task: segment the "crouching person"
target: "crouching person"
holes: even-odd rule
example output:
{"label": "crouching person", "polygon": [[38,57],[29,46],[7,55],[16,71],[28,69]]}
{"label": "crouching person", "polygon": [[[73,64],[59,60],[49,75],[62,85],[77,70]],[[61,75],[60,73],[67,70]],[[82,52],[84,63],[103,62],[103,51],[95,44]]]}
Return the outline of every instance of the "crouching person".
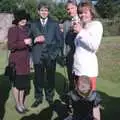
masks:
{"label": "crouching person", "polygon": [[89,78],[90,77],[84,76],[75,76],[75,89],[71,91],[67,94],[68,98],[67,103],[69,107],[71,110],[72,114],[63,120],[100,120],[100,104],[101,100],[100,96],[97,92],[92,90],[91,84]]}

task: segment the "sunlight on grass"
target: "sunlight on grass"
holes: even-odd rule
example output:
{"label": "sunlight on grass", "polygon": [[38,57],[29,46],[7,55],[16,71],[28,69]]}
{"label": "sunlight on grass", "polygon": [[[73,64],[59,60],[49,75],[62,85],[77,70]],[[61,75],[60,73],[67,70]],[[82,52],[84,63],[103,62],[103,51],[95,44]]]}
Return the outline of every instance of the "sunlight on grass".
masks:
{"label": "sunlight on grass", "polygon": [[98,53],[97,52],[98,56],[99,63],[100,73],[100,77],[105,80],[111,81],[117,83],[119,83],[120,75],[120,38],[118,37],[114,37],[110,38],[105,38],[105,40],[103,40],[103,41]]}

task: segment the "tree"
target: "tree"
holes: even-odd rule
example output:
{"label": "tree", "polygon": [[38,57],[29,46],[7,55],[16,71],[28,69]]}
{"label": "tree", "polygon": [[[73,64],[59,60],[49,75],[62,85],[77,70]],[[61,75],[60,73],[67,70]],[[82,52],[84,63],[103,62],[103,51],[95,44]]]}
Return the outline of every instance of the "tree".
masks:
{"label": "tree", "polygon": [[37,15],[37,2],[34,0],[24,0],[24,9],[26,9],[26,11],[30,14],[31,18],[35,18]]}
{"label": "tree", "polygon": [[114,1],[112,0],[98,0],[97,5],[96,3],[96,8],[98,12],[102,18],[113,18],[116,14],[118,11],[117,7]]}
{"label": "tree", "polygon": [[13,13],[16,9],[24,9],[30,14],[31,18],[35,19],[33,18],[37,17],[37,6],[39,3],[40,2],[47,2],[49,4],[50,8],[50,12],[51,16],[52,16],[56,19],[58,20],[62,20],[66,18],[67,18],[67,14],[64,7],[64,3],[62,3],[56,4],[55,0],[54,1],[53,3],[53,0],[48,0],[50,1],[46,0],[1,0],[0,5],[0,11],[3,12],[9,12]]}
{"label": "tree", "polygon": [[53,17],[54,16],[57,20],[62,21],[60,20],[65,20],[68,16],[65,10],[64,4],[63,3],[59,3],[59,4],[54,5],[54,7],[51,11]]}
{"label": "tree", "polygon": [[3,12],[13,12],[17,7],[17,3],[16,5],[17,1],[18,0],[1,0],[0,3],[0,11]]}

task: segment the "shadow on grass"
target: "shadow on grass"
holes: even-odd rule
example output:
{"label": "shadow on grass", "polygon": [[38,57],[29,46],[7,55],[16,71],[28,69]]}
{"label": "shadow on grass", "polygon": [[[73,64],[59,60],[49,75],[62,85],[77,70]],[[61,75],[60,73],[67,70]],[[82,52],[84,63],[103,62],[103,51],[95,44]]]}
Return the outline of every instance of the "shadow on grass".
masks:
{"label": "shadow on grass", "polygon": [[[54,105],[50,107],[50,106],[44,109],[38,114],[32,114],[29,116],[25,116],[22,118],[20,119],[23,120],[63,120],[66,115],[69,115],[65,113],[66,107],[65,109],[65,105],[62,104],[59,100],[55,100]],[[56,111],[58,115],[58,116],[55,117],[57,118],[52,118],[53,115],[54,117],[54,115],[53,108],[55,112]]]}
{"label": "shadow on grass", "polygon": [[[5,75],[0,75],[0,120],[3,120],[5,112],[5,105],[9,97],[9,93],[11,89],[11,86],[9,78],[4,76]],[[30,74],[30,79],[33,79],[33,73]],[[29,93],[30,87],[27,92],[27,96]]]}
{"label": "shadow on grass", "polygon": [[5,75],[0,75],[0,120],[2,120],[4,116],[5,112],[5,106],[7,99],[8,101],[9,96],[9,92],[11,88],[10,86],[10,82],[7,77],[3,76]]}
{"label": "shadow on grass", "polygon": [[[100,120],[119,120],[120,118],[120,97],[116,97],[110,96],[103,92],[99,91],[100,94],[102,98],[103,99],[102,104],[104,108],[104,110],[102,110],[102,119]],[[5,110],[5,106],[7,99],[8,101],[9,96],[9,92],[11,88],[10,85],[9,80],[5,77],[3,76],[5,75],[0,75],[0,116],[1,120],[4,118]],[[51,108],[49,107],[47,108],[42,109],[40,113],[38,114],[32,114],[28,116],[24,116],[20,119],[23,120],[51,120],[52,116],[54,116]],[[62,74],[57,72],[56,75],[56,82],[55,87],[58,94],[61,95],[63,94],[65,81],[66,79]],[[30,79],[33,80],[34,78],[34,73],[31,73],[30,75]],[[61,104],[57,104],[59,109],[61,110],[59,111],[64,111],[62,107],[63,106],[59,107],[60,105]],[[60,120],[61,116],[57,116],[59,117],[53,120]],[[54,105],[56,104],[55,102]]]}
{"label": "shadow on grass", "polygon": [[[34,113],[29,116],[25,116],[22,118],[20,119],[23,120],[51,120],[51,119],[53,115],[53,111],[51,107],[47,107],[49,108],[46,108],[42,110],[41,111],[39,114],[34,114]],[[60,74],[62,73],[56,72],[55,88],[56,92],[60,95],[59,96],[63,95],[64,90],[66,85],[66,81],[65,83],[66,79],[64,76],[65,75]],[[30,79],[34,79],[34,73],[32,73],[31,76],[32,78]]]}
{"label": "shadow on grass", "polygon": [[52,114],[52,110],[49,106],[48,108],[43,109],[40,113],[36,115],[37,114],[31,114],[30,116],[26,116],[20,119],[23,120],[51,120]]}
{"label": "shadow on grass", "polygon": [[68,86],[68,84],[66,82],[67,78],[66,80],[65,76],[58,72],[56,72],[56,74],[55,87],[56,91],[61,97],[66,90],[67,92]]}
{"label": "shadow on grass", "polygon": [[[113,97],[109,96],[105,93],[101,92],[99,92],[103,100],[102,104],[104,108],[105,109],[101,111],[101,120],[116,120],[120,119],[120,98]],[[53,113],[55,112],[52,112],[53,109],[49,107],[44,109],[38,114],[32,114],[28,116],[24,116],[21,120],[63,120],[63,116],[64,116],[68,115],[65,113],[65,109],[66,109],[64,105],[58,100],[57,99],[54,103],[54,105],[56,108],[56,110],[54,109],[57,113],[58,115],[58,117],[54,119],[50,119],[55,115]]]}
{"label": "shadow on grass", "polygon": [[[55,77],[55,89],[57,93],[61,96],[67,87],[66,83],[67,85],[66,80],[66,79],[63,74],[62,74],[58,72],[56,72]],[[34,80],[34,73],[33,71],[30,75],[30,80]],[[45,76],[45,82],[44,80],[45,84],[44,82],[45,85],[47,83],[46,78],[46,73]],[[34,83],[33,81],[32,84]]]}
{"label": "shadow on grass", "polygon": [[102,104],[104,108],[101,113],[102,117],[102,119],[100,120],[116,120],[120,119],[120,97],[117,97],[109,96],[105,93],[101,92],[99,92],[102,98],[103,99]]}

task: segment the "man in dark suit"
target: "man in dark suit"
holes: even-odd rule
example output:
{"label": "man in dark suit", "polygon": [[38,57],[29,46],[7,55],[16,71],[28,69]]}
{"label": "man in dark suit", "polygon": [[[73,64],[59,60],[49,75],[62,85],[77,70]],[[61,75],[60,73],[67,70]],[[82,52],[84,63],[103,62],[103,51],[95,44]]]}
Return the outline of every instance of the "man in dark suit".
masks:
{"label": "man in dark suit", "polygon": [[[47,4],[45,3],[40,3],[38,6],[38,14],[40,17],[41,18],[37,20],[32,22],[31,25],[30,31],[33,39],[34,39],[32,50],[34,67],[35,71],[35,78],[34,82],[35,94],[35,101],[32,105],[32,107],[37,107],[41,102],[42,104],[43,96],[43,88],[45,89],[45,93],[46,99],[50,105],[51,104],[53,103],[54,90],[55,84],[55,80],[56,62],[56,58],[62,46],[62,41],[60,29],[58,23],[49,17],[49,9]],[[46,82],[44,82],[44,74],[46,71]],[[45,83],[47,84],[44,84]]]}
{"label": "man in dark suit", "polygon": [[68,0],[65,6],[66,11],[68,14],[70,18],[70,20],[66,20],[63,25],[64,33],[64,41],[65,39],[64,44],[64,55],[66,58],[66,64],[68,76],[69,84],[69,90],[72,90],[74,87],[74,80],[73,76],[74,77],[72,72],[73,62],[73,57],[75,50],[74,40],[76,36],[76,33],[73,31],[72,26],[72,21],[75,19],[79,19],[77,12],[77,4],[76,0]]}

